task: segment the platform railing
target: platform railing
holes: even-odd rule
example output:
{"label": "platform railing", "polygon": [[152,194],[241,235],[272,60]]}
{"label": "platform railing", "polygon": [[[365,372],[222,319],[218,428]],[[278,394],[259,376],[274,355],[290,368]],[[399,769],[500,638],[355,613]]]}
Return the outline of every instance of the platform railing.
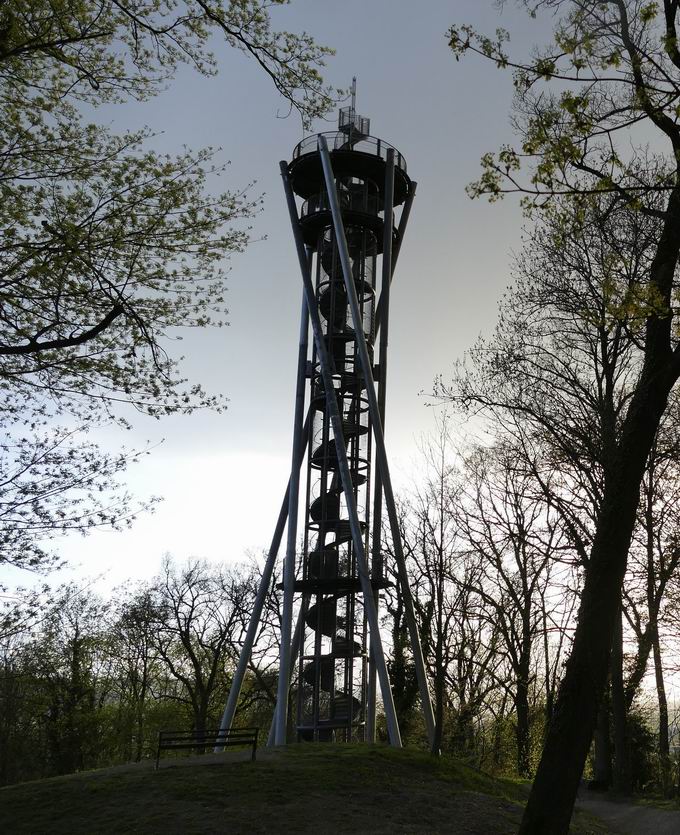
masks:
{"label": "platform railing", "polygon": [[369,136],[363,137],[357,140],[353,139],[350,146],[346,132],[333,131],[311,135],[302,140],[294,149],[293,156],[294,160],[304,155],[318,152],[318,136],[323,134],[331,151],[344,150],[350,150],[375,155],[386,161],[388,150],[393,150],[395,155],[395,166],[407,174],[407,164],[401,153],[390,144],[376,137]]}

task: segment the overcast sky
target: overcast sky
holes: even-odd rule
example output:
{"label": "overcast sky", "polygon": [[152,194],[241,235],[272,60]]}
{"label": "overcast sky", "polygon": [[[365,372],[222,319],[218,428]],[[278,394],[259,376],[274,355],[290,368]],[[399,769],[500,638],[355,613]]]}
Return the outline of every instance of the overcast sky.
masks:
{"label": "overcast sky", "polygon": [[[267,548],[288,477],[301,286],[278,170],[278,160],[287,159],[304,133],[297,118],[280,118],[288,111],[261,70],[243,54],[215,45],[221,73],[207,80],[185,68],[157,100],[100,109],[99,117],[117,131],[146,125],[163,132],[156,142],[161,151],[215,144],[231,162],[227,185],[235,190],[256,179],[254,193],[265,192],[264,211],[255,219],[254,241],[245,253],[231,259],[228,284],[229,328],[187,336],[180,345],[190,377],[230,398],[224,415],[198,415],[161,421],[137,420],[133,433],[107,432],[99,436],[109,447],[164,443],[128,473],[128,485],[137,494],[165,497],[155,514],[141,519],[131,531],[62,539],[59,550],[73,568],[51,579],[103,575],[106,586],[155,574],[166,551],[181,561],[191,557],[233,561]],[[357,112],[371,118],[372,134],[393,143],[405,156],[418,189],[391,296],[390,357],[386,427],[387,448],[396,485],[406,486],[417,457],[417,439],[432,428],[432,411],[420,393],[430,391],[435,374],[447,373],[480,333],[493,328],[499,296],[508,282],[512,249],[519,249],[523,217],[513,199],[495,205],[467,199],[463,187],[477,175],[479,156],[511,138],[508,117],[513,91],[509,75],[472,56],[458,63],[446,44],[449,25],[465,21],[492,33],[498,25],[508,29],[517,48],[545,39],[546,27],[509,3],[501,14],[491,0],[293,0],[292,5],[274,10],[276,24],[291,31],[305,30],[338,52],[328,61],[327,81],[345,88],[358,76]],[[315,125],[315,131],[334,129],[334,121]]]}

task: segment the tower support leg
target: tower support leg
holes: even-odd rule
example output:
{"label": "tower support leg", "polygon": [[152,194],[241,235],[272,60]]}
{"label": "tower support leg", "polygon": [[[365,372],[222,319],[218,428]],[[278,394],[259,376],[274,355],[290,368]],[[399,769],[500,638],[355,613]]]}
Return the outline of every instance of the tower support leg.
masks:
{"label": "tower support leg", "polygon": [[[416,191],[417,185],[417,181],[411,181],[411,187],[403,207],[400,218],[398,230],[398,238],[396,244],[393,248],[390,283],[394,275],[395,270],[408,223],[412,206]],[[381,296],[378,300],[376,311],[375,319],[376,339],[380,330],[382,321],[384,314],[383,310],[384,304],[381,291]]]}
{"label": "tower support leg", "polygon": [[[303,615],[305,604],[305,598],[302,606],[298,614],[296,625],[291,643],[290,653],[291,663],[289,667],[288,682],[288,689],[290,686],[291,675],[292,669],[292,661],[298,654],[300,647],[303,625]],[[267,747],[271,747],[275,745],[276,725],[277,715],[275,710],[273,715],[267,742]]]}
{"label": "tower support leg", "polygon": [[[371,644],[385,708],[390,742],[394,747],[401,747],[401,740],[380,632],[378,617],[369,576],[367,557],[364,548],[343,433],[342,424],[334,391],[331,366],[323,335],[319,313],[316,303],[313,285],[298,218],[294,195],[289,180],[287,162],[281,162],[280,167],[285,189],[290,218],[315,341],[316,349],[320,363],[327,408],[333,431],[340,476],[347,509],[360,582],[371,636]],[[359,327],[363,335],[362,323]]]}
{"label": "tower support leg", "polygon": [[319,135],[319,149],[343,274],[346,292],[351,311],[361,366],[365,382],[371,417],[379,473],[383,483],[385,502],[391,529],[401,589],[402,593],[424,716],[427,728],[429,741],[433,744],[435,727],[434,718],[422,651],[401,541],[393,489],[386,452],[371,361],[368,352],[356,290],[353,279],[349,254],[328,147],[324,135]]}
{"label": "tower support leg", "polygon": [[[266,597],[270,587],[272,576],[288,515],[290,487],[289,479],[263,571],[246,635],[220,724],[220,730],[229,730],[232,725],[245,674],[252,655],[252,651]],[[304,441],[308,438],[312,413],[308,413],[302,431]],[[304,442],[301,451],[294,465],[299,472],[304,456]],[[223,746],[219,745],[213,749],[217,752],[223,750]]]}
{"label": "tower support leg", "polygon": [[[390,148],[387,152],[384,199],[384,227],[380,303],[383,314],[383,325],[380,333],[379,350],[379,379],[378,404],[381,423],[384,432],[386,394],[389,305],[389,296],[392,273],[394,206],[394,151]],[[376,474],[374,491],[373,530],[372,542],[373,546],[372,562],[373,566],[373,575],[379,579],[383,578],[382,537],[382,482],[379,468]],[[368,709],[366,732],[367,741],[375,742],[376,704],[376,682],[372,663],[369,668]],[[379,609],[379,590],[375,590],[376,605]]]}
{"label": "tower support leg", "polygon": [[[417,185],[416,181],[412,181],[408,196],[402,210],[399,223],[397,244],[392,248],[391,219],[389,225],[385,216],[385,235],[383,245],[383,270],[381,284],[381,293],[378,301],[375,320],[376,338],[380,335],[380,344],[379,363],[380,367],[379,396],[380,413],[384,428],[387,367],[387,336],[383,344],[381,325],[383,316],[387,322],[389,315],[389,286],[393,278],[399,253],[403,242]],[[382,537],[382,483],[378,469],[375,482],[373,524],[373,560],[374,572],[380,568]],[[376,734],[376,687],[377,683],[373,661],[369,665],[366,741],[374,743]],[[388,167],[386,171],[386,195],[390,180],[394,189],[394,168],[390,172],[388,155]],[[391,201],[385,200],[385,212],[389,204],[393,212],[393,191]],[[390,247],[391,253],[390,264],[386,265],[386,253]],[[386,270],[389,270],[389,278],[386,282]],[[376,605],[380,604],[376,593]]]}
{"label": "tower support leg", "polygon": [[[291,668],[290,642],[291,638],[295,578],[296,548],[300,471],[296,464],[303,454],[304,446],[302,436],[302,429],[304,410],[309,318],[307,302],[303,293],[302,303],[299,342],[295,408],[291,476],[290,480],[286,553],[284,565],[283,588],[283,605],[280,650],[279,678],[277,690],[275,745],[285,745],[287,738],[288,698]],[[312,255],[307,253],[308,265]]]}

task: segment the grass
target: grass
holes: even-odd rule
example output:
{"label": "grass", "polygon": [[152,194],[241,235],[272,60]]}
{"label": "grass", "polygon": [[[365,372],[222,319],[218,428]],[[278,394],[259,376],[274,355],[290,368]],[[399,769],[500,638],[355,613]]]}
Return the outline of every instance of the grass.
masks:
{"label": "grass", "polygon": [[680,801],[676,798],[668,799],[659,795],[647,795],[645,796],[637,795],[628,800],[636,804],[669,811],[678,811],[680,808]]}
{"label": "grass", "polygon": [[[516,831],[527,789],[523,784],[482,774],[445,757],[437,760],[420,751],[356,745],[299,745],[259,755],[256,763],[232,760],[193,767],[200,758],[166,764],[156,773],[148,763],[123,769],[108,769],[11,786],[0,790],[0,832],[62,835],[105,833],[182,833],[187,835],[230,832],[401,833],[463,832],[481,835],[503,835]],[[572,832],[584,835],[608,831],[586,816],[577,816]]]}

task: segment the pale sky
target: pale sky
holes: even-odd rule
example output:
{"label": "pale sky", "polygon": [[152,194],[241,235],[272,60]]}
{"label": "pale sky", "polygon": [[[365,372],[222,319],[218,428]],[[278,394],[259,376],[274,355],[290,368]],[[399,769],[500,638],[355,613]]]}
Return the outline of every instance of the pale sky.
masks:
{"label": "pale sky", "polygon": [[[251,247],[231,260],[228,284],[229,328],[186,335],[180,346],[188,376],[229,397],[229,409],[222,415],[199,414],[156,421],[136,418],[134,432],[109,431],[98,436],[109,447],[164,443],[128,473],[127,484],[136,495],[162,495],[165,500],[153,515],[142,518],[129,533],[102,532],[60,540],[59,551],[72,567],[49,578],[54,582],[103,574],[105,586],[153,576],[167,551],[180,562],[189,557],[233,561],[268,547],[289,471],[301,283],[277,165],[304,136],[298,119],[277,117],[288,111],[261,70],[243,55],[215,44],[221,74],[208,80],[186,69],[153,102],[106,107],[98,116],[115,130],[148,126],[163,133],[155,143],[163,152],[216,144],[231,163],[224,185],[236,189],[255,179],[254,194],[265,192],[264,210],[255,220]],[[371,133],[394,144],[406,157],[410,175],[419,185],[391,296],[390,347],[386,440],[396,485],[406,485],[417,457],[417,439],[432,427],[432,415],[419,392],[430,390],[435,375],[448,372],[480,333],[493,328],[499,296],[508,282],[511,251],[520,247],[522,216],[514,199],[493,205],[468,199],[463,187],[477,176],[479,156],[512,138],[507,117],[512,99],[511,76],[472,56],[458,63],[447,46],[446,31],[452,23],[468,22],[491,33],[500,25],[510,30],[516,48],[545,39],[546,27],[509,3],[501,14],[491,0],[342,0],[294,0],[290,6],[275,9],[276,24],[291,31],[305,30],[338,52],[327,64],[327,81],[347,88],[354,74],[358,80],[357,112],[371,118]],[[334,129],[335,115],[330,123],[316,123],[315,131]],[[27,581],[14,572],[4,579]]]}

